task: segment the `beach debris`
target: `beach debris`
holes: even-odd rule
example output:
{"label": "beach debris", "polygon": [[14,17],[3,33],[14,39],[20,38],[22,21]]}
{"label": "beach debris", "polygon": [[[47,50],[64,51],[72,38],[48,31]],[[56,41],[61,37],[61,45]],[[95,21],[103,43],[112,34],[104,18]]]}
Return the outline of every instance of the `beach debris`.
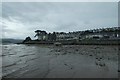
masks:
{"label": "beach debris", "polygon": [[69,64],[69,65],[65,63],[63,64],[69,68],[69,69],[73,69],[72,65]]}
{"label": "beach debris", "polygon": [[6,56],[6,54],[2,54],[1,56],[4,57],[2,56]]}
{"label": "beach debris", "polygon": [[61,46],[63,44],[59,42],[55,42],[54,45],[57,46]]}
{"label": "beach debris", "polygon": [[95,61],[95,64],[101,66],[99,67],[104,67],[105,65],[105,63],[103,61],[99,60]]}
{"label": "beach debris", "polygon": [[100,47],[96,47],[93,49],[98,49]]}

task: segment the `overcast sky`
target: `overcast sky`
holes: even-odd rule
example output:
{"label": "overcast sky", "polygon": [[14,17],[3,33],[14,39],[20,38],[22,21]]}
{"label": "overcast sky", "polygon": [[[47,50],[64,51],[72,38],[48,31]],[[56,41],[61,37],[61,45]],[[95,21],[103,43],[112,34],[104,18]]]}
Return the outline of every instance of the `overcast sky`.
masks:
{"label": "overcast sky", "polygon": [[79,31],[89,29],[99,28],[106,27],[114,27],[118,26],[118,3],[116,2],[50,2],[52,3],[44,2],[5,2],[3,3],[2,4],[2,17],[0,17],[0,22],[2,18],[3,37],[6,38],[18,38],[23,39],[27,36],[33,37],[35,35],[34,31],[38,29],[42,30],[46,30],[47,32],[60,31],[68,32],[71,31]]}

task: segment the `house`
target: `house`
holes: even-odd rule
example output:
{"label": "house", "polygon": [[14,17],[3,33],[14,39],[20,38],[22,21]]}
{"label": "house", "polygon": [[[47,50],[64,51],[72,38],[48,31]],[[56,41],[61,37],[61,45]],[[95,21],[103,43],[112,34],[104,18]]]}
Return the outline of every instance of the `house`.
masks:
{"label": "house", "polygon": [[80,38],[83,39],[100,39],[104,36],[100,34],[86,34],[88,35],[84,35]]}
{"label": "house", "polygon": [[70,33],[59,32],[61,33],[56,33],[56,39],[57,41],[62,40],[72,40],[79,39],[79,35],[75,33],[69,32]]}

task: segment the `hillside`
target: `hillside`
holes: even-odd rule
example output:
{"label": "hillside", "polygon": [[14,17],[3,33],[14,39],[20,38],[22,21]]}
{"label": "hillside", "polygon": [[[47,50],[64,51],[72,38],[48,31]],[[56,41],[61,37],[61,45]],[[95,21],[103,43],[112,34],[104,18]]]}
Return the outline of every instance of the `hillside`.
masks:
{"label": "hillside", "polygon": [[3,39],[0,39],[1,42],[2,40],[2,44],[6,44],[13,43],[13,44],[22,42],[24,40],[20,39],[16,39],[7,38]]}

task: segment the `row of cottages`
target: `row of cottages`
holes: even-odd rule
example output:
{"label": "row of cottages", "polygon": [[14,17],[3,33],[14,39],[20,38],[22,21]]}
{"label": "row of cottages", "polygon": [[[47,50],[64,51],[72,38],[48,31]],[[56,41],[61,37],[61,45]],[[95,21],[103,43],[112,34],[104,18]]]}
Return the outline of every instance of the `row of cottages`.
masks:
{"label": "row of cottages", "polygon": [[112,28],[98,29],[91,30],[83,31],[81,34],[81,39],[112,39],[110,40],[115,39],[120,39],[120,27],[114,27]]}
{"label": "row of cottages", "polygon": [[77,32],[79,33],[75,32],[71,32],[67,33],[61,32],[63,33],[57,33],[56,36],[56,40],[77,40],[90,39],[110,39],[111,40],[120,39],[120,33],[116,32],[117,31],[111,32],[107,31],[109,32],[97,32],[89,33],[85,34],[87,33]]}
{"label": "row of cottages", "polygon": [[81,39],[112,39],[110,40],[120,39],[120,34],[117,32],[102,32],[104,33],[100,32],[102,33],[92,33],[84,35],[81,35]]}
{"label": "row of cottages", "polygon": [[60,33],[56,33],[56,39],[57,41],[64,40],[78,40],[79,38],[79,34],[74,33],[70,32],[69,33],[61,32]]}
{"label": "row of cottages", "polygon": [[91,30],[85,31],[71,32],[67,33],[63,32],[55,32],[47,34],[47,32],[46,31],[36,30],[35,33],[36,33],[35,38],[37,35],[38,39],[38,40],[42,40],[53,41],[68,40],[76,40],[91,39],[120,39],[120,32],[117,31],[120,31],[120,28],[116,27],[112,28],[108,29],[110,28],[103,29],[105,30],[101,29]]}

